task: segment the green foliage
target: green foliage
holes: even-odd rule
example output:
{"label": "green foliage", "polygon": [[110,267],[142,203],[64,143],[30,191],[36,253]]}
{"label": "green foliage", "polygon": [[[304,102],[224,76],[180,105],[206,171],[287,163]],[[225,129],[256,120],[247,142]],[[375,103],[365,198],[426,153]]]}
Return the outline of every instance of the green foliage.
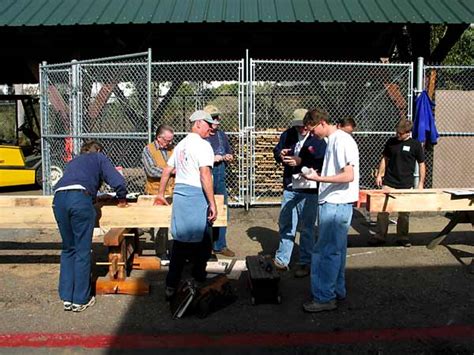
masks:
{"label": "green foliage", "polygon": [[[474,28],[468,28],[457,42],[452,48],[446,57],[441,64],[446,65],[474,65]],[[433,51],[443,37],[446,32],[446,25],[433,25],[431,30],[430,47],[431,51]]]}
{"label": "green foliage", "polygon": [[5,141],[14,141],[16,138],[16,130],[15,126],[16,112],[16,107],[14,103],[9,104],[0,104],[0,140]]}

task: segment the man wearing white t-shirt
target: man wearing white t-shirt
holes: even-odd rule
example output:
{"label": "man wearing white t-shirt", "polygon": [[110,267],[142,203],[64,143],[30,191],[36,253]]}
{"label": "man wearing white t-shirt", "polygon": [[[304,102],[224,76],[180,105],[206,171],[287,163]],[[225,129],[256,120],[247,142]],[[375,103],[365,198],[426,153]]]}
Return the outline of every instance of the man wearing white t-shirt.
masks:
{"label": "man wearing white t-shirt", "polygon": [[217,124],[207,112],[200,110],[193,113],[190,118],[192,125],[191,131],[175,148],[173,153],[167,162],[168,166],[163,169],[159,193],[156,197],[155,204],[168,204],[164,196],[166,186],[172,171],[176,168],[175,186],[173,196],[171,223],[171,232],[174,240],[171,255],[168,274],[166,280],[166,299],[173,297],[179,284],[186,260],[190,260],[193,264],[192,275],[197,282],[203,282],[206,278],[206,266],[211,254],[212,247],[211,234],[211,227],[217,216],[217,210],[213,191],[212,174],[214,155],[212,147],[204,138],[208,137],[212,128],[212,124]]}
{"label": "man wearing white t-shirt", "polygon": [[331,122],[326,111],[321,109],[315,109],[308,112],[304,119],[304,124],[315,135],[321,139],[327,138],[327,148],[321,173],[313,171],[303,175],[307,179],[320,182],[319,193],[319,237],[313,249],[311,265],[311,284],[312,300],[303,304],[304,310],[308,312],[316,312],[332,310],[337,308],[336,300],[346,298],[345,279],[345,267],[347,247],[347,237],[352,218],[353,204],[358,200],[359,188],[359,151],[356,143],[350,134],[338,129]]}

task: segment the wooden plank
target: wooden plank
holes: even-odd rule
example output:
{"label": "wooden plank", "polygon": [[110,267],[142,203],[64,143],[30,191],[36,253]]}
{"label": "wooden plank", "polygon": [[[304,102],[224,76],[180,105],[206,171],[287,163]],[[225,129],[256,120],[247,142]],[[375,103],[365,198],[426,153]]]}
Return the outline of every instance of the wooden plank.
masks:
{"label": "wooden plank", "polygon": [[[163,227],[169,227],[171,223],[171,206],[153,206],[151,198],[142,198],[146,202],[134,203],[130,203],[129,207],[125,208],[119,208],[116,206],[105,205],[100,208],[101,217],[99,223],[100,227],[105,228],[140,228]],[[51,201],[48,205],[44,200],[30,200],[26,207],[24,201],[18,206],[17,197],[9,196],[0,196],[0,228],[37,229],[56,229],[57,226],[51,206]],[[217,195],[216,200],[218,211],[218,217],[214,224],[215,227],[227,226],[227,209],[222,195]],[[13,209],[11,204],[16,207]],[[3,202],[2,199],[8,200]]]}
{"label": "wooden plank", "polygon": [[104,236],[104,240],[103,242],[105,246],[119,246],[120,244],[126,236],[126,233],[130,230],[127,228],[111,228]]}
{"label": "wooden plank", "polygon": [[427,91],[428,95],[432,101],[434,98],[434,94],[436,86],[436,83],[437,73],[435,69],[432,69],[430,72],[428,82],[428,87]]}
{"label": "wooden plank", "polygon": [[161,260],[158,258],[154,256],[142,256],[134,255],[133,260],[132,268],[135,270],[160,270],[161,268]]}
{"label": "wooden plank", "polygon": [[52,196],[0,196],[0,207],[29,207],[33,206],[44,207],[51,207],[53,198]]}
{"label": "wooden plank", "polygon": [[450,193],[442,191],[443,189],[412,190],[399,190],[367,192],[367,200],[366,209],[371,212],[430,212],[453,211],[474,211],[474,196],[455,196]]}
{"label": "wooden plank", "polygon": [[96,294],[117,294],[140,295],[145,295],[149,294],[149,284],[146,280],[139,278],[128,278],[125,280],[111,280],[106,277],[99,277],[96,282]]}

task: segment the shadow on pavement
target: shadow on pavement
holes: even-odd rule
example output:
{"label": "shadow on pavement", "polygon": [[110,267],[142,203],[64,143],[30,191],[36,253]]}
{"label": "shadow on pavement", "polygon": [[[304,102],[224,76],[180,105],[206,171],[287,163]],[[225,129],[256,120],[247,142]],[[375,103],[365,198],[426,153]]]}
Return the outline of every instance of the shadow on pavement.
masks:
{"label": "shadow on pavement", "polygon": [[[211,352],[236,354],[241,353],[313,353],[321,351],[367,353],[398,353],[402,351],[429,353],[443,349],[442,353],[468,353],[474,349],[474,343],[468,332],[474,331],[472,295],[474,284],[461,266],[452,267],[386,268],[348,269],[347,276],[348,299],[340,303],[336,311],[313,314],[303,313],[301,304],[309,298],[309,278],[295,280],[290,273],[282,274],[281,289],[283,300],[281,305],[273,304],[251,305],[245,274],[232,283],[239,298],[236,302],[201,320],[191,315],[174,321],[163,296],[163,274],[147,273],[145,277],[154,280],[150,296],[135,298],[122,319],[108,353],[113,354],[122,349],[139,349],[158,350],[162,353],[182,353],[202,354]],[[462,336],[454,335],[455,326],[461,326],[464,331]],[[436,329],[446,327],[441,335],[436,333]]]}
{"label": "shadow on pavement", "polygon": [[[164,299],[164,281],[166,270],[145,272],[141,275],[151,282],[151,292],[149,296],[134,297],[116,329],[108,353],[113,354],[140,349],[145,352],[204,354],[211,353],[243,354],[332,353],[354,353],[395,354],[404,352],[413,353],[445,353],[468,354],[474,350],[474,299],[474,275],[469,274],[465,263],[436,266],[412,266],[401,259],[392,266],[380,265],[359,266],[349,265],[346,274],[348,296],[346,300],[339,302],[337,311],[314,314],[303,313],[302,303],[310,299],[310,278],[295,279],[291,272],[282,273],[280,285],[283,304],[251,304],[246,272],[242,273],[239,279],[230,281],[238,298],[236,302],[202,319],[190,315],[178,320],[173,320],[167,303]],[[276,246],[269,241],[277,240],[270,229],[255,227],[249,229],[249,236],[256,235],[264,250],[270,253],[274,252]],[[471,253],[459,252],[459,258],[472,257]],[[454,248],[448,247],[451,253],[457,253]],[[403,255],[405,250],[394,250]]]}
{"label": "shadow on pavement", "polygon": [[248,237],[252,240],[260,243],[262,249],[261,254],[264,255],[274,255],[276,250],[278,249],[279,243],[279,233],[273,229],[262,227],[257,226],[255,227],[248,228],[246,232]]}

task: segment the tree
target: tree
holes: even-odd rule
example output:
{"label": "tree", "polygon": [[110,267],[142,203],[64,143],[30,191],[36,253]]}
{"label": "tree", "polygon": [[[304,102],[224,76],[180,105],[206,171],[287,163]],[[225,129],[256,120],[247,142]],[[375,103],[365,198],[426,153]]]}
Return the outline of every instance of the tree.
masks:
{"label": "tree", "polygon": [[[474,28],[470,27],[466,30],[465,30],[461,37],[451,49],[448,53],[444,59],[441,64],[446,65],[474,65]],[[439,43],[441,39],[445,36],[447,29],[447,25],[433,25],[431,30],[431,34],[430,43],[431,52],[433,52],[436,47]]]}

